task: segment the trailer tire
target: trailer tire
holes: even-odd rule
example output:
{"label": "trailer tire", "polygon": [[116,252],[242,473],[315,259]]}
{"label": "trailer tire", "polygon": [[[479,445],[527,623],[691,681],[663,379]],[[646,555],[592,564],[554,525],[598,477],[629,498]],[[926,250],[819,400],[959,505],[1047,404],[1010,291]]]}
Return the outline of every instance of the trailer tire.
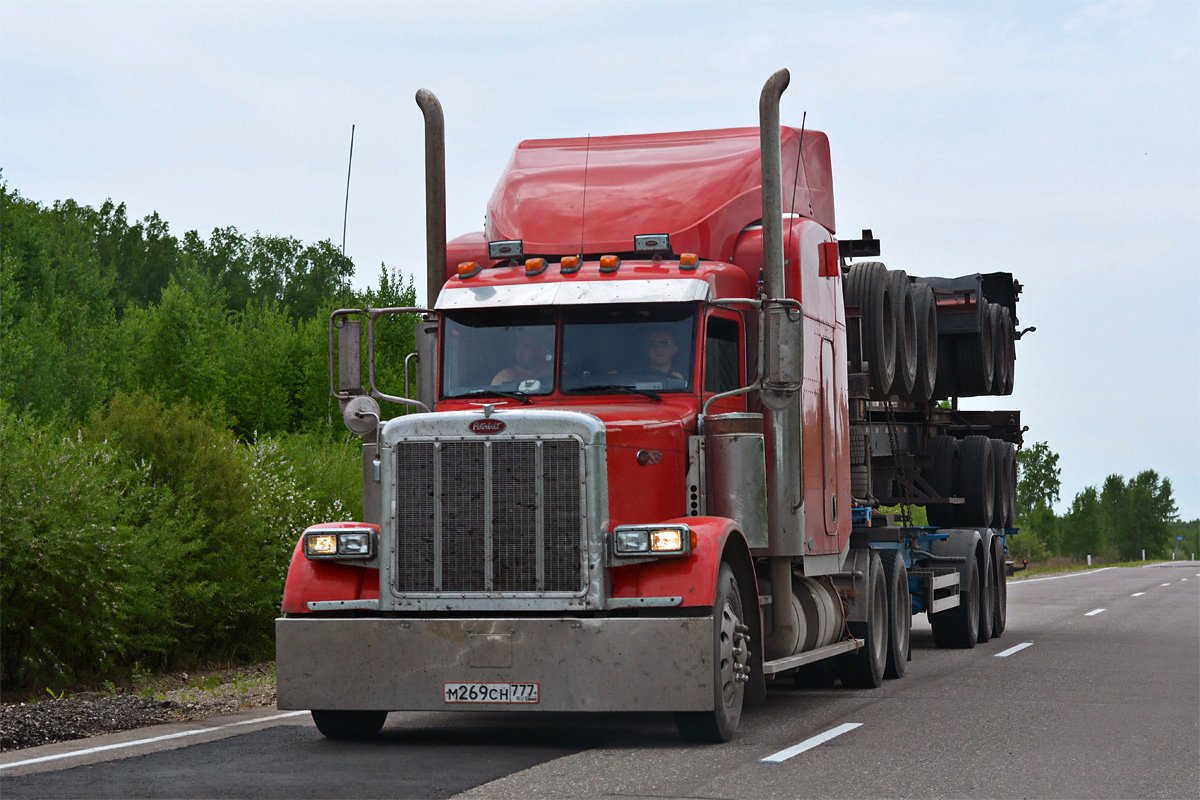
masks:
{"label": "trailer tire", "polygon": [[911,396],[916,381],[918,365],[917,340],[917,320],[911,283],[905,271],[895,270],[888,273],[889,278],[893,315],[896,327],[895,348],[895,371],[891,393],[905,397]]}
{"label": "trailer tire", "polygon": [[994,477],[993,526],[999,528],[1010,527],[1007,519],[1009,500],[1011,490],[1008,463],[1008,444],[1000,439],[990,438]]}
{"label": "trailer tire", "polygon": [[[959,441],[952,436],[935,436],[930,441],[928,451],[932,457],[932,465],[926,479],[942,497],[950,497],[958,495],[956,483],[958,475]],[[953,526],[955,517],[955,505],[937,503],[926,506],[927,517],[930,524],[937,527]]]}
{"label": "trailer tire", "polygon": [[991,329],[991,336],[993,344],[993,377],[991,391],[993,395],[1003,395],[1009,379],[1009,371],[1010,365],[1008,359],[1009,350],[1005,343],[1005,335],[1003,317],[1002,313],[1005,309],[1000,304],[989,304],[987,310],[987,317],[986,322]]}
{"label": "trailer tire", "polygon": [[995,579],[991,558],[992,548],[988,547],[981,550],[980,554],[982,561],[979,565],[981,591],[978,598],[979,619],[978,626],[977,642],[981,644],[989,641],[992,636],[994,605]]}
{"label": "trailer tire", "polygon": [[912,392],[913,399],[918,402],[927,401],[933,397],[937,383],[938,367],[938,332],[935,300],[932,288],[928,284],[919,282],[912,285],[911,290],[913,297],[916,326],[916,344],[917,360],[915,380]]}
{"label": "trailer tire", "polygon": [[877,553],[872,551],[869,558],[868,579],[869,595],[867,599],[868,620],[864,622],[848,622],[847,626],[852,636],[864,643],[856,652],[841,656],[840,673],[843,685],[850,688],[877,688],[882,685],[886,664],[889,644],[887,586],[881,562]]}
{"label": "trailer tire", "polygon": [[896,371],[896,340],[897,324],[892,300],[891,283],[886,266],[880,262],[862,262],[851,266],[846,283],[846,302],[860,308],[860,338],[862,342],[863,357],[868,363],[871,386],[870,396],[875,399],[886,399],[892,387]]}
{"label": "trailer tire", "polygon": [[963,526],[989,528],[992,524],[995,489],[995,475],[991,452],[991,441],[981,434],[964,437],[961,445],[959,461],[959,486],[965,502],[959,507],[958,524]]}
{"label": "trailer tire", "polygon": [[960,602],[958,606],[935,614],[929,614],[929,620],[935,643],[942,648],[953,648],[968,649],[976,647],[978,636],[979,618],[977,597],[979,589],[979,572],[977,562],[972,558],[971,567],[968,571],[968,585],[964,593],[960,588]]}
{"label": "trailer tire", "polygon": [[714,618],[713,645],[714,667],[714,707],[712,711],[696,712],[680,712],[675,715],[676,725],[682,738],[691,742],[721,743],[731,740],[738,727],[744,701],[746,681],[737,679],[738,671],[747,669],[749,644],[742,629],[744,616],[738,584],[732,568],[727,562],[721,562],[713,604]]}
{"label": "trailer tire", "polygon": [[956,339],[956,350],[958,396],[973,396],[990,394],[992,388],[994,372],[994,343],[989,311],[992,305],[985,302],[980,314],[980,332],[960,335]]}
{"label": "trailer tire", "polygon": [[907,663],[911,656],[911,639],[912,605],[905,562],[898,550],[881,550],[879,554],[885,577],[887,593],[889,644],[884,674],[885,679],[897,679],[903,677]]}
{"label": "trailer tire", "polygon": [[1003,377],[999,384],[993,386],[994,394],[1001,395],[1009,395],[1013,392],[1015,361],[1015,348],[1014,329],[1009,309],[1005,306],[998,306],[998,337],[996,347],[996,369]]}
{"label": "trailer tire", "polygon": [[366,739],[374,736],[380,731],[388,715],[388,711],[352,710],[312,710],[311,715],[316,726],[322,735],[329,739],[344,740]]}
{"label": "trailer tire", "polygon": [[995,536],[993,540],[992,556],[993,568],[996,575],[995,591],[993,597],[992,638],[1000,638],[1004,632],[1006,627],[1007,585],[1007,573],[1005,563],[1004,536]]}
{"label": "trailer tire", "polygon": [[1012,528],[1016,526],[1016,519],[1018,488],[1016,445],[1006,442],[1004,446],[1007,453],[1007,461],[1006,468],[1009,479],[1010,492],[1007,499],[1005,519],[1005,527]]}

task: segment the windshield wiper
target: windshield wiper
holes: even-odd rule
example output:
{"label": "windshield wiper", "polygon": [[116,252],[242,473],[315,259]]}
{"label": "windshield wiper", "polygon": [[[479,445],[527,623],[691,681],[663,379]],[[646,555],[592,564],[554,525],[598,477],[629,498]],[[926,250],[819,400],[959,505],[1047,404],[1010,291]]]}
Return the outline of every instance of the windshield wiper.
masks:
{"label": "windshield wiper", "polygon": [[488,396],[502,396],[510,399],[519,400],[525,404],[531,404],[532,402],[527,394],[520,391],[508,391],[496,389],[482,389],[459,395],[454,395],[452,399],[457,399]]}
{"label": "windshield wiper", "polygon": [[624,393],[644,396],[654,401],[662,401],[662,396],[654,391],[636,388],[632,386],[612,384],[597,384],[579,387],[574,387],[569,391],[577,391],[581,392],[607,390],[613,390]]}

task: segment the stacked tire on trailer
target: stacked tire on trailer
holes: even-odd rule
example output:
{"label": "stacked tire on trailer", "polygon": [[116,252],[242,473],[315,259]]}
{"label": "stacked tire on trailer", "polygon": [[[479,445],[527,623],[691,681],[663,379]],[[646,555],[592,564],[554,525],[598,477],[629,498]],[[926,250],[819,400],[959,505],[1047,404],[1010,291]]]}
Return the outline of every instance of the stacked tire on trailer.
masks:
{"label": "stacked tire on trailer", "polygon": [[932,398],[936,384],[939,357],[936,306],[932,288],[921,282],[914,283],[903,270],[888,270],[882,262],[861,262],[851,266],[845,281],[845,303],[859,309],[862,355],[870,381],[871,399],[883,400],[895,397],[906,401],[925,402]]}

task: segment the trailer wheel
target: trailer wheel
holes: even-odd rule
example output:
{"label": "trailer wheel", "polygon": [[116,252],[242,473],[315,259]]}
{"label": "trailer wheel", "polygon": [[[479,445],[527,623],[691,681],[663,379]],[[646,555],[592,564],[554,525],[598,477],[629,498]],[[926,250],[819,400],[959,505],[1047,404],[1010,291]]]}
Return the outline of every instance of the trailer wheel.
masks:
{"label": "trailer wheel", "polygon": [[891,300],[896,329],[895,348],[895,370],[892,389],[892,393],[903,396],[911,396],[917,377],[918,362],[917,343],[917,320],[911,284],[906,273],[902,269],[888,272],[890,284]]}
{"label": "trailer wheel", "polygon": [[871,396],[876,399],[886,399],[892,387],[896,370],[896,346],[897,324],[892,299],[891,282],[885,265],[880,262],[862,262],[852,266],[846,279],[845,292],[847,304],[860,307],[860,326],[863,356],[867,360],[871,384]]}
{"label": "trailer wheel", "polygon": [[992,638],[999,638],[1004,632],[1006,627],[1007,577],[1005,565],[1004,538],[996,535],[993,539],[993,567],[996,577],[995,590],[993,596]]}
{"label": "trailer wheel", "polygon": [[[956,484],[958,475],[959,441],[952,436],[934,436],[930,441],[928,450],[932,458],[932,466],[925,478],[942,497],[952,497],[958,494]],[[928,520],[931,525],[941,527],[953,525],[955,518],[955,506],[948,504],[934,504],[926,506]]]}
{"label": "trailer wheel", "polygon": [[714,608],[713,656],[714,660],[714,710],[702,712],[682,712],[675,715],[677,727],[682,738],[695,742],[719,743],[729,741],[737,730],[744,701],[746,678],[748,674],[749,647],[740,594],[736,578],[729,564],[722,561],[718,577]]}
{"label": "trailer wheel", "polygon": [[884,674],[886,679],[897,679],[903,677],[907,662],[911,656],[911,637],[912,607],[905,561],[897,550],[881,550],[880,555],[887,588],[887,593],[889,644]]}
{"label": "trailer wheel", "polygon": [[992,524],[995,489],[995,474],[992,461],[990,440],[981,434],[964,437],[961,445],[959,463],[959,486],[965,501],[959,508],[958,525],[988,528]]}
{"label": "trailer wheel", "polygon": [[916,341],[917,363],[913,394],[913,399],[919,402],[930,400],[933,396],[937,382],[938,366],[938,333],[936,307],[932,288],[927,284],[918,282],[913,284],[911,288],[914,304],[914,311],[916,323]]}
{"label": "trailer wheel", "polygon": [[981,553],[984,562],[979,566],[981,592],[978,597],[978,612],[979,616],[977,642],[982,644],[988,642],[992,636],[994,607],[995,578],[992,563],[992,547],[987,547]]}
{"label": "trailer wheel", "polygon": [[985,308],[981,311],[979,332],[956,336],[956,357],[958,372],[957,380],[959,396],[987,395],[991,392],[994,373],[994,343],[989,311],[991,304],[985,304]]}
{"label": "trailer wheel", "polygon": [[994,478],[994,486],[992,523],[994,527],[1001,528],[1008,527],[1007,514],[1011,489],[1007,460],[1008,454],[1008,444],[1002,440],[994,438],[990,440]]}
{"label": "trailer wheel", "polygon": [[869,561],[868,576],[869,595],[867,599],[868,618],[866,622],[848,622],[847,625],[852,636],[862,641],[863,645],[855,652],[843,655],[840,673],[843,685],[852,688],[877,688],[882,685],[886,665],[889,642],[887,585],[879,556],[872,550]]}
{"label": "trailer wheel", "polygon": [[320,733],[327,738],[339,740],[365,739],[376,735],[382,727],[388,715],[387,711],[343,710],[312,710],[311,714],[314,722]]}
{"label": "trailer wheel", "polygon": [[1011,528],[1016,526],[1016,518],[1018,487],[1016,445],[1009,443],[1005,443],[1004,447],[1007,454],[1006,470],[1009,477],[1009,493],[1006,504],[1005,527]]}
{"label": "trailer wheel", "polygon": [[953,608],[928,616],[935,642],[939,647],[968,649],[976,646],[979,626],[979,606],[977,600],[980,582],[979,577],[978,563],[972,559],[972,566],[968,573],[968,584],[964,591],[960,586],[960,604]]}
{"label": "trailer wheel", "polygon": [[987,317],[985,321],[991,329],[993,348],[993,377],[991,389],[992,394],[997,395],[1006,394],[1005,389],[1009,380],[1009,370],[1010,366],[1008,358],[1009,350],[1005,343],[1005,325],[1002,312],[1008,310],[997,304],[989,304],[987,310]]}
{"label": "trailer wheel", "polygon": [[[998,310],[998,325],[997,338],[995,342],[996,373],[993,389],[995,395],[1011,395],[1014,386],[1015,352],[1014,327],[1009,309],[1005,306],[995,306]],[[1003,377],[999,384],[995,385],[995,380],[1002,375]]]}

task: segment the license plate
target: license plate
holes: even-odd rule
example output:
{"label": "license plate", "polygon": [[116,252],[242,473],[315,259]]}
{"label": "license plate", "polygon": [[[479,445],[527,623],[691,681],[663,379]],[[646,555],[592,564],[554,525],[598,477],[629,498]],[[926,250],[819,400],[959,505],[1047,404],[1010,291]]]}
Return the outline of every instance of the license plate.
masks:
{"label": "license plate", "polygon": [[530,704],[537,704],[539,700],[539,683],[477,682],[446,682],[443,686],[444,703]]}

